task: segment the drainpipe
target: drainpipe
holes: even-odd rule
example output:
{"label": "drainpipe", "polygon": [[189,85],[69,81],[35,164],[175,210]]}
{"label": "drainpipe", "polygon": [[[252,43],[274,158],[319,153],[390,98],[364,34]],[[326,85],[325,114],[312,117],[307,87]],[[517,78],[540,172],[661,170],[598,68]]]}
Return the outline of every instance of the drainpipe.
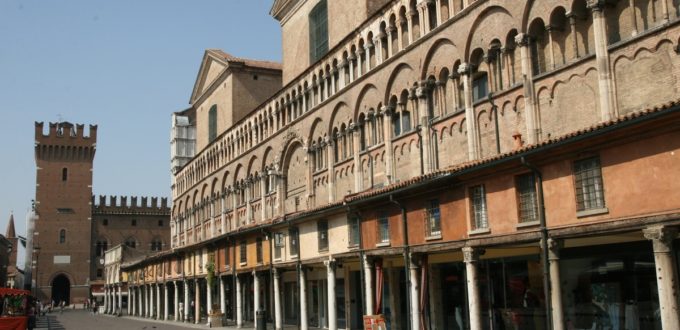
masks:
{"label": "drainpipe", "polygon": [[236,242],[235,238],[231,238],[232,246],[232,268],[231,266],[232,272],[232,298],[233,296],[232,305],[232,318],[234,321],[234,323],[237,323],[237,317],[238,319],[237,313],[238,313],[236,300],[241,298],[237,296],[236,291],[236,284],[237,286],[236,276],[238,276],[236,270]]}
{"label": "drainpipe", "polygon": [[410,265],[410,250],[408,236],[408,228],[407,221],[406,208],[402,204],[395,200],[392,194],[389,195],[389,201],[394,204],[400,209],[401,213],[401,225],[404,249],[403,247],[403,256],[405,264],[404,267],[405,272],[406,282],[409,287],[406,291],[407,295],[407,305],[409,310],[408,317],[408,327],[405,329],[413,329],[412,325],[416,317],[413,313],[411,306],[412,299],[417,299],[417,297],[412,297],[412,291],[411,293],[412,284],[411,282],[412,280],[409,267]]}
{"label": "drainpipe", "polygon": [[522,165],[530,169],[536,178],[538,210],[539,221],[540,225],[539,227],[541,238],[540,242],[543,277],[545,307],[546,313],[546,329],[553,329],[551,291],[550,273],[548,253],[548,233],[546,224],[544,204],[543,183],[542,174],[538,168],[526,161],[525,157],[520,158]]}
{"label": "drainpipe", "polygon": [[495,130],[496,150],[497,154],[501,154],[501,150],[499,136],[498,110],[496,105],[495,105],[492,92],[490,92],[487,97],[488,101],[491,106],[491,112],[495,112],[494,117]]}

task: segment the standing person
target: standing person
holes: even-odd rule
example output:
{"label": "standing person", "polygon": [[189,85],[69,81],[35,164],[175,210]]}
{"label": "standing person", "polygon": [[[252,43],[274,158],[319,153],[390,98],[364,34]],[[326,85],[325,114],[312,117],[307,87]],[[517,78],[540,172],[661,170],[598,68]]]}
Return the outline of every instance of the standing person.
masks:
{"label": "standing person", "polygon": [[65,301],[62,300],[59,305],[60,309],[60,314],[63,314],[64,309],[65,305]]}
{"label": "standing person", "polygon": [[179,315],[179,320],[181,320],[181,322],[184,318],[184,306],[183,302],[180,301],[178,305]]}

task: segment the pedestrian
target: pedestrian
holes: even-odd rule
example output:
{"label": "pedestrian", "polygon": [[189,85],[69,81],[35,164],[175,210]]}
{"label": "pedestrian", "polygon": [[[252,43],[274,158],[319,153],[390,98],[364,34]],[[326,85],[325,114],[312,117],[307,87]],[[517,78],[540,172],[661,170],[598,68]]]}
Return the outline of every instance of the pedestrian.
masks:
{"label": "pedestrian", "polygon": [[65,305],[65,301],[62,300],[59,305],[60,309],[60,314],[63,314],[64,309]]}
{"label": "pedestrian", "polygon": [[183,302],[180,301],[178,305],[180,306],[178,307],[179,313],[179,319],[182,320],[183,320],[184,316],[184,306]]}

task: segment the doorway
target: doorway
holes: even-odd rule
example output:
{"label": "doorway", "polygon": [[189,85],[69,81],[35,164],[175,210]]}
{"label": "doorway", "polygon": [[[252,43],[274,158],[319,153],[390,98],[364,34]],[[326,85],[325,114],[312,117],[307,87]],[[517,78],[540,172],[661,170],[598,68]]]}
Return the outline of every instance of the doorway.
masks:
{"label": "doorway", "polygon": [[53,279],[51,285],[51,296],[53,301],[58,305],[63,301],[65,305],[70,305],[70,282],[68,278],[64,274],[60,274]]}

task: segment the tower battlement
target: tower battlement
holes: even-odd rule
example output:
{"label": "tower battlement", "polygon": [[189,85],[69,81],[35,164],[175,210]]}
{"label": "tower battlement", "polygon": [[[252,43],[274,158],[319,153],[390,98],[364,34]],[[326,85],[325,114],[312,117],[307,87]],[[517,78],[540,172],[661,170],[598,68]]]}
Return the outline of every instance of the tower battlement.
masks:
{"label": "tower battlement", "polygon": [[128,213],[132,212],[137,213],[157,213],[162,214],[169,213],[168,199],[167,198],[149,197],[144,196],[140,197],[136,196],[117,196],[113,195],[109,196],[99,194],[98,199],[93,194],[92,199],[93,209],[95,213]]}
{"label": "tower battlement", "polygon": [[66,143],[71,144],[78,140],[83,140],[84,144],[90,145],[96,143],[97,133],[97,125],[89,125],[88,134],[85,134],[85,124],[73,124],[69,122],[50,122],[48,125],[48,130],[45,134],[44,122],[35,122],[35,137],[36,143],[55,144],[62,144]]}

